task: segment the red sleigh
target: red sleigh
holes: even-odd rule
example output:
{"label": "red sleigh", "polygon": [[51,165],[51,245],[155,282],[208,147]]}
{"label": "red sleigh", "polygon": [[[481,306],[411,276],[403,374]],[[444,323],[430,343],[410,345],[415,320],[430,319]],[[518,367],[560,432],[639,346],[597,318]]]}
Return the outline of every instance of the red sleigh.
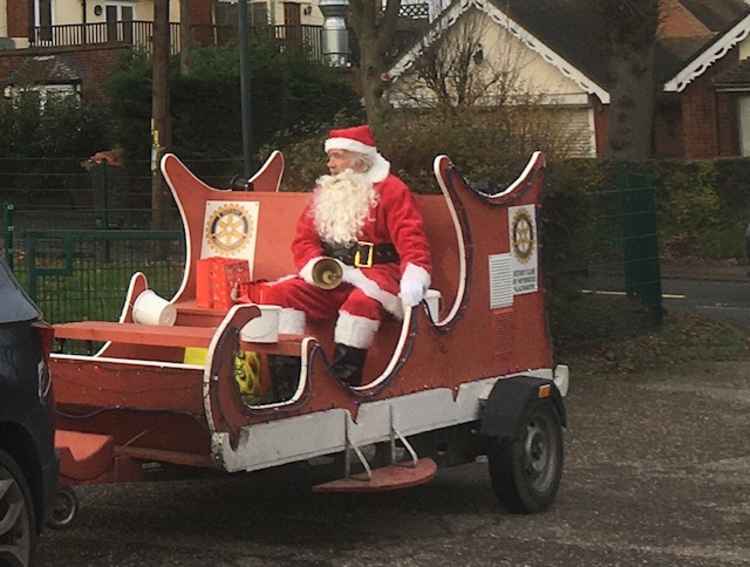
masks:
{"label": "red sleigh", "polygon": [[[243,341],[242,328],[261,313],[255,304],[237,304],[226,310],[203,307],[196,302],[197,266],[202,257],[218,255],[246,259],[254,279],[272,280],[294,272],[289,246],[297,219],[311,194],[278,191],[285,162],[276,151],[252,180],[253,191],[220,191],[200,182],[173,154],[164,157],[161,167],[182,215],[187,246],[184,277],[171,303],[177,315],[173,326],[134,323],[133,304],[148,287],[147,276],[137,272],[132,278],[119,322],[89,321],[55,325],[56,338],[106,342],[95,356],[55,355],[51,364],[59,413],[58,438],[64,484],[137,480],[143,478],[143,463],[154,462],[235,472],[258,470],[332,455],[342,457],[338,477],[314,487],[318,491],[373,491],[400,488],[430,481],[439,465],[460,464],[486,453],[496,494],[506,506],[515,511],[541,511],[555,499],[562,468],[562,430],[567,420],[561,396],[567,389],[567,367],[554,367],[546,322],[537,219],[545,158],[536,152],[515,183],[493,196],[472,190],[446,156],[436,158],[433,169],[442,194],[417,196],[434,258],[431,310],[424,304],[405,312],[403,321],[386,319],[369,354],[362,387],[351,387],[335,379],[325,362],[332,349],[333,324],[310,323],[302,336],[279,335],[277,343]],[[271,353],[302,357],[302,370],[296,391],[286,400],[249,403],[241,393],[232,368],[236,352],[259,353],[264,383],[271,381],[264,358]],[[203,364],[184,363],[186,347],[205,347],[209,351]],[[375,457],[366,448],[376,446]]]}

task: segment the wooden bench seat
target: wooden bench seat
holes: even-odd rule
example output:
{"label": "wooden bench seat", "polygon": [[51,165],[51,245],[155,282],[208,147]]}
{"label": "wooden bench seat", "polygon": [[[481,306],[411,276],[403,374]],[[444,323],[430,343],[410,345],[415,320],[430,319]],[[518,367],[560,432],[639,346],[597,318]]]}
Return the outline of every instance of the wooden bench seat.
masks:
{"label": "wooden bench seat", "polygon": [[[81,321],[54,325],[55,338],[86,341],[122,343],[169,347],[208,347],[216,331],[215,327],[171,326],[153,326],[129,323],[98,321]],[[302,336],[296,335],[280,335],[278,343],[258,343],[242,341],[242,349],[258,352],[299,356]]]}

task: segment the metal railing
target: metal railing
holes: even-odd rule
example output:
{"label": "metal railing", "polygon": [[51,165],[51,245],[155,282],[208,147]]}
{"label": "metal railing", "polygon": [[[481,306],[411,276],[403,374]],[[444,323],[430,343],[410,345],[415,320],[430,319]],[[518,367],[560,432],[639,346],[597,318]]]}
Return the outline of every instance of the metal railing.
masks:
{"label": "metal railing", "polygon": [[[127,45],[150,52],[153,44],[153,22],[138,20],[79,24],[70,24],[34,27],[29,42],[32,47],[67,47],[97,45]],[[265,25],[250,27],[251,40],[262,40],[275,42],[281,51],[300,50],[306,53],[311,60],[322,61],[322,26],[302,25]],[[217,47],[233,45],[238,42],[238,31],[235,26],[199,24],[191,26],[191,35],[196,46],[205,47]],[[173,56],[181,51],[180,23],[170,23],[170,48]]]}

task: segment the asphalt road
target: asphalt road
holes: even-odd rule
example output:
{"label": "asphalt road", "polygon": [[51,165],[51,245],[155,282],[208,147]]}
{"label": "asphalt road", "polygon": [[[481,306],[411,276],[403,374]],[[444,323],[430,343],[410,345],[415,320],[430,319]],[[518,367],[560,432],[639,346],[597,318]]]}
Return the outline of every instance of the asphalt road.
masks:
{"label": "asphalt road", "polygon": [[664,307],[668,309],[683,310],[690,310],[712,318],[727,320],[750,328],[750,281],[721,281],[705,280],[665,279],[662,283],[663,292],[669,296],[664,299]]}
{"label": "asphalt road", "polygon": [[566,435],[566,464],[561,490],[553,508],[542,515],[511,516],[496,504],[483,463],[445,470],[429,485],[379,496],[324,495],[308,497],[287,494],[285,485],[249,475],[207,480],[92,487],[79,491],[83,505],[76,526],[63,531],[46,531],[39,547],[39,564],[46,567],[135,566],[235,567],[240,566],[444,566],[465,565],[554,567],[655,565],[706,566],[750,565],[750,441],[750,363],[726,363],[673,369],[669,374],[654,373],[622,380],[606,376],[575,378],[568,401],[570,428]]}
{"label": "asphalt road", "polygon": [[[662,278],[663,307],[668,311],[692,311],[711,318],[728,321],[750,328],[750,279],[721,280],[703,277],[699,278]],[[610,277],[601,275],[591,278],[584,284],[587,290],[593,290],[599,293],[622,293],[623,286],[622,277]]]}

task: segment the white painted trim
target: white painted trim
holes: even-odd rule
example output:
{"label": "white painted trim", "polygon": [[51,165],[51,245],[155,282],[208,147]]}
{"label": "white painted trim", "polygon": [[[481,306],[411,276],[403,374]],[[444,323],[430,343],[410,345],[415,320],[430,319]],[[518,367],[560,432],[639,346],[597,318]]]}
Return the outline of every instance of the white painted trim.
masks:
{"label": "white painted trim", "polygon": [[[128,312],[128,308],[134,301],[133,295],[135,282],[138,277],[143,277],[145,284],[145,289],[148,289],[148,281],[145,275],[141,272],[135,272],[131,277],[124,302],[118,322],[120,323],[124,323]],[[95,358],[102,356],[107,349],[111,346],[112,341],[108,341],[92,356]]]}
{"label": "white painted trim", "polygon": [[444,319],[435,322],[435,326],[440,327],[444,326],[453,321],[457,314],[466,292],[467,268],[467,253],[464,242],[465,238],[457,213],[454,203],[440,172],[440,166],[443,161],[451,162],[446,155],[438,155],[433,162],[433,172],[438,184],[445,199],[455,231],[458,249],[459,263],[458,286],[453,304],[450,310]]}
{"label": "white painted trim", "polygon": [[515,22],[507,15],[488,0],[463,0],[452,4],[426,33],[420,41],[402,56],[386,74],[388,80],[396,79],[409,69],[422,54],[425,49],[439,39],[441,35],[457,21],[459,17],[473,7],[485,13],[496,23],[520,40],[526,47],[540,55],[542,59],[556,68],[563,76],[572,81],[589,94],[596,94],[603,104],[608,104],[610,100],[608,91],[589,78],[574,66],[529,32]]}
{"label": "white painted trim", "polygon": [[136,366],[144,366],[160,368],[186,370],[196,370],[203,371],[205,366],[189,364],[147,360],[129,359],[110,357],[100,357],[80,355],[54,354],[50,354],[52,358],[76,362],[83,362],[100,364],[105,363],[109,363]]}
{"label": "white painted trim", "polygon": [[211,433],[215,433],[215,423],[214,419],[210,393],[212,380],[216,381],[220,380],[218,376],[213,380],[212,372],[213,366],[213,360],[218,342],[225,332],[227,327],[238,311],[250,308],[255,306],[251,304],[238,304],[231,307],[220,324],[216,328],[208,348],[205,364],[203,368],[203,385],[202,390],[204,410],[208,427]]}
{"label": "white painted trim", "polygon": [[187,170],[188,174],[198,181],[202,185],[206,185],[191,173],[176,156],[172,154],[166,154],[161,161],[160,168],[163,176],[171,190],[174,199],[179,211],[181,218],[185,240],[185,261],[182,281],[179,288],[172,297],[171,302],[176,301],[183,293],[187,285],[190,273],[190,268],[192,260],[192,249],[191,236],[189,231],[188,222],[182,203],[178,196],[171,179],[167,173],[165,167],[166,159],[171,158],[177,160],[178,164]]}
{"label": "white painted trim", "polygon": [[300,355],[301,362],[300,375],[296,391],[292,397],[285,401],[268,404],[258,405],[247,405],[252,410],[258,410],[274,408],[278,408],[291,405],[296,403],[302,398],[307,384],[308,378],[309,361],[308,358],[309,345],[318,341],[313,337],[305,337],[302,341]]}
{"label": "white painted trim", "polygon": [[407,436],[476,420],[480,417],[480,399],[487,399],[497,379],[521,375],[528,375],[553,379],[552,369],[536,369],[500,377],[494,377],[461,384],[455,398],[451,388],[438,388],[382,400],[361,403],[355,423],[346,409],[332,409],[243,427],[236,450],[231,448],[228,434],[214,432],[212,436],[212,452],[215,459],[229,472],[257,470],[345,450],[344,422],[349,419],[349,437],[351,442],[359,446],[388,440],[390,435],[390,414],[394,416],[394,425],[402,435]]}
{"label": "white painted trim", "polygon": [[277,154],[281,155],[282,165],[281,171],[277,179],[276,187],[274,191],[278,192],[280,188],[283,175],[285,171],[285,160],[282,153],[278,150],[274,150],[267,159],[261,168],[249,179],[248,183],[251,184],[257,179],[263,175],[266,169],[268,169],[274,160]]}
{"label": "white painted trim", "polygon": [[406,341],[409,335],[411,318],[413,313],[413,309],[407,309],[404,313],[401,331],[399,338],[393,353],[387,365],[381,374],[373,380],[366,384],[361,386],[351,386],[352,389],[358,391],[366,391],[378,386],[386,380],[393,372],[402,355]]}
{"label": "white painted trim", "polygon": [[672,79],[665,83],[664,92],[681,92],[694,80],[704,74],[709,67],[717,61],[721,59],[734,47],[750,35],[750,14],[749,14],[707,48],[696,58],[675,75]]}
{"label": "white painted trim", "polygon": [[591,150],[590,153],[590,157],[598,157],[598,151],[596,139],[596,131],[595,108],[589,108],[587,113],[590,132],[591,134],[590,146]]}
{"label": "white painted trim", "polygon": [[480,194],[486,197],[495,199],[503,197],[515,191],[528,177],[531,171],[540,159],[544,165],[545,159],[541,151],[535,151],[532,155],[529,161],[523,171],[515,181],[503,191],[497,194],[488,194],[480,191],[476,191]]}

